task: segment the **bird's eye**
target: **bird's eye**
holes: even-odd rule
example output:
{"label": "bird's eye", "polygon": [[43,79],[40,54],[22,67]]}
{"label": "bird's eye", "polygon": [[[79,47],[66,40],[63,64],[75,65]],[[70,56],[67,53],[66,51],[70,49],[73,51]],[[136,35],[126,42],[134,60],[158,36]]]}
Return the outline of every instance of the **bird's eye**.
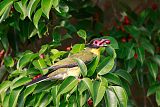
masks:
{"label": "bird's eye", "polygon": [[96,41],[93,43],[97,44],[99,42]]}
{"label": "bird's eye", "polygon": [[93,44],[98,44],[98,43],[97,39],[96,42],[95,40]]}

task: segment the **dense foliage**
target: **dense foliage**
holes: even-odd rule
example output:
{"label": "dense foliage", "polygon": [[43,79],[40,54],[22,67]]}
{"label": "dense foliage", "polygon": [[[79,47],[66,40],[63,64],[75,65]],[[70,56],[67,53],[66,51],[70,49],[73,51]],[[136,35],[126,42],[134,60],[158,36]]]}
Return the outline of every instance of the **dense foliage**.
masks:
{"label": "dense foliage", "polygon": [[[138,83],[144,90],[144,96],[149,99],[151,94],[155,94],[157,104],[160,105],[160,87],[159,78],[160,54],[159,44],[160,46],[159,26],[160,22],[159,20],[160,10],[156,4],[152,5],[152,8],[148,8],[137,14],[126,6],[124,6],[125,12],[123,12],[120,18],[115,20],[113,28],[109,30],[105,30],[104,19],[104,12],[95,4],[89,0],[41,0],[4,0],[0,2],[0,35],[1,47],[6,51],[1,51],[0,55],[1,57],[0,82],[1,80],[0,89],[0,106],[6,107],[25,106],[38,106],[42,107],[49,106],[102,106],[113,107],[120,106],[124,107],[136,105],[131,98],[132,94],[130,88],[134,83]],[[101,38],[101,37],[109,39],[111,42],[110,46],[101,49],[101,55],[100,59],[96,58],[89,64],[85,65],[83,61],[77,59],[77,63],[81,69],[81,78],[76,78],[71,76],[64,80],[54,81],[47,81],[28,87],[23,85],[34,79],[46,74],[50,70],[43,69],[68,56],[76,53],[84,49],[86,43],[93,38]],[[72,46],[72,44],[63,51],[57,50],[58,46],[63,46],[63,41],[77,38],[79,43]],[[48,39],[49,43],[43,44],[39,50],[35,48],[37,46],[40,39]],[[30,51],[28,48],[29,48],[35,52]]]}

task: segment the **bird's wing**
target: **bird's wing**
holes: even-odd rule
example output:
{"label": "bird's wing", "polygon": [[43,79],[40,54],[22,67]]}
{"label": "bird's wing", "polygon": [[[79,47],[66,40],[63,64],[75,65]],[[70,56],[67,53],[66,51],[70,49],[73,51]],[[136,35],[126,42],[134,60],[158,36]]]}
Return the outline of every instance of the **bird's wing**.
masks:
{"label": "bird's wing", "polygon": [[[43,76],[34,80],[33,80],[30,82],[26,84],[26,86],[30,86],[37,83],[48,80],[53,79],[62,79],[68,76],[69,75],[74,76],[78,76],[80,71],[79,67],[75,67],[78,66],[77,62],[73,59],[76,58],[80,59],[85,63],[87,63],[92,61],[96,56],[96,55],[91,52],[85,50],[83,51],[82,51],[78,53],[72,55],[64,59],[59,61],[49,68],[51,69],[52,69],[52,70]],[[72,72],[67,72],[67,71],[71,71]],[[68,74],[69,73],[71,74]]]}
{"label": "bird's wing", "polygon": [[81,59],[86,65],[87,63],[92,61],[95,56],[96,58],[96,55],[91,52],[84,50],[80,52],[75,54],[71,55],[68,57],[59,61],[54,64],[52,64],[54,65],[48,68],[45,69],[52,69],[50,70],[54,71],[60,68],[71,68],[79,65],[77,63],[74,59],[75,58]]}

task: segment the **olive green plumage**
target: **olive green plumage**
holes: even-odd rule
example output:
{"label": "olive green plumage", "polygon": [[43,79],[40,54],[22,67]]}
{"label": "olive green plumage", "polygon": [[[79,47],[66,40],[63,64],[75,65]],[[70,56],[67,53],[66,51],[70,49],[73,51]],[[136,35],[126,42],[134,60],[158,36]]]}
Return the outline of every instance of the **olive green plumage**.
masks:
{"label": "olive green plumage", "polygon": [[60,68],[51,73],[47,76],[48,78],[57,79],[63,79],[69,76],[73,76],[78,77],[80,73],[80,70],[78,66],[77,68],[77,62],[73,59],[76,58],[77,58],[81,60],[86,64],[90,62],[97,56],[96,54],[92,52],[91,48],[86,48],[86,49],[78,53],[71,55],[68,57],[59,61],[52,66],[54,69],[54,65],[55,67],[59,66],[72,65],[74,66],[75,64],[76,66],[71,68],[69,67],[64,68]]}
{"label": "olive green plumage", "polygon": [[74,58],[82,59],[81,60],[86,63],[87,62],[91,61],[95,56],[96,58],[96,54],[92,53],[89,48],[86,48],[86,49],[78,53],[71,55],[66,58],[61,60],[54,64],[53,65],[53,66],[66,65],[76,64],[76,60],[75,62]]}
{"label": "olive green plumage", "polygon": [[61,60],[52,65],[51,67],[45,69],[49,69],[52,71],[50,71],[45,75],[30,82],[26,84],[28,86],[32,85],[36,83],[38,83],[42,81],[49,80],[53,79],[54,80],[58,80],[56,79],[61,80],[67,78],[69,76],[73,76],[77,78],[79,77],[80,73],[80,69],[77,63],[74,59],[77,58],[81,60],[86,64],[87,64],[92,61],[95,57],[99,57],[100,55],[100,47],[108,46],[109,43],[110,45],[110,41],[107,39],[95,39],[91,41],[84,50],[80,51],[79,53],[73,54],[64,59]]}

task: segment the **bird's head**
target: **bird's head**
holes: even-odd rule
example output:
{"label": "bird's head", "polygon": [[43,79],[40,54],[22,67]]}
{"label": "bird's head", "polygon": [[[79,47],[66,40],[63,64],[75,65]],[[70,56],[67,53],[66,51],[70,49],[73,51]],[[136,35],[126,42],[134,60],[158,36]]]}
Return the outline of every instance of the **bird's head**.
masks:
{"label": "bird's head", "polygon": [[97,38],[92,40],[91,40],[89,44],[85,45],[88,47],[94,48],[105,47],[109,45],[110,44],[110,40],[102,38]]}

